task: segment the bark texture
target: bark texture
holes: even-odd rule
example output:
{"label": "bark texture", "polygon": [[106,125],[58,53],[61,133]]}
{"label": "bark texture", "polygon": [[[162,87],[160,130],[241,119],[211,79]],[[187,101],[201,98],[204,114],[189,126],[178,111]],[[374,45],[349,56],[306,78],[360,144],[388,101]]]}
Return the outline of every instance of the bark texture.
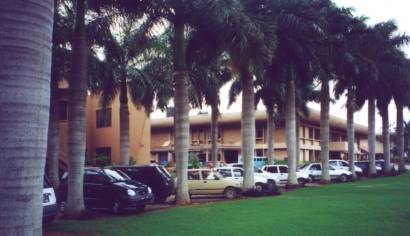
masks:
{"label": "bark texture", "polygon": [[129,165],[130,161],[130,155],[129,150],[130,146],[129,139],[129,115],[127,85],[125,77],[121,82],[120,95],[120,109],[119,113],[120,121],[120,164],[123,165]]}
{"label": "bark texture", "polygon": [[352,88],[348,88],[347,101],[347,129],[348,149],[348,155],[349,169],[352,173],[353,175],[353,179],[357,178],[356,177],[354,161],[355,161],[355,144],[354,123],[354,117],[355,105],[354,96]]}
{"label": "bark texture", "polygon": [[320,97],[321,101],[320,106],[321,104],[320,119],[320,137],[321,143],[320,141],[321,151],[322,172],[321,181],[323,183],[330,183],[331,180],[329,172],[329,117],[330,95],[329,86],[329,82],[326,80],[322,81],[322,85]]}
{"label": "bark texture", "polygon": [[399,162],[399,172],[404,172],[406,171],[404,157],[404,128],[403,109],[403,104],[397,100],[396,104],[397,110],[397,114],[396,119],[397,117],[396,123],[397,127],[396,128],[396,142],[397,154]]}
{"label": "bark texture", "polygon": [[68,218],[79,218],[84,210],[83,189],[83,179],[86,143],[86,116],[87,78],[87,47],[85,29],[85,0],[77,0],[76,5],[76,10],[74,36],[73,40],[71,77],[69,89],[68,138],[68,184],[67,203],[64,214]]}
{"label": "bark texture", "polygon": [[211,123],[211,155],[212,165],[213,167],[217,167],[218,159],[218,118],[219,114],[217,106],[213,105],[215,106],[212,106]]}
{"label": "bark texture", "polygon": [[188,74],[186,70],[185,59],[185,48],[186,48],[184,35],[185,27],[183,23],[177,22],[174,25],[174,64],[175,68],[174,79],[175,89],[174,93],[175,113],[174,117],[175,135],[175,145],[176,167],[177,180],[176,199],[176,205],[183,205],[190,204],[189,192],[187,179],[189,144],[189,110],[188,87]]}
{"label": "bark texture", "polygon": [[389,123],[388,106],[387,104],[382,106],[380,113],[381,113],[382,121],[382,132],[383,146],[384,166],[384,174],[386,175],[390,175],[390,162],[391,164],[390,155],[390,140]]}
{"label": "bark texture", "polygon": [[51,90],[50,109],[49,126],[48,130],[47,149],[47,158],[48,176],[52,185],[56,189],[58,189],[59,183],[59,123],[59,97],[58,80],[52,71],[51,82]]}
{"label": "bark texture", "polygon": [[296,103],[295,95],[296,97],[295,90],[295,82],[292,78],[287,81],[287,88],[286,111],[286,140],[287,148],[288,168],[289,166],[288,175],[288,182],[287,184],[289,188],[295,188],[298,184],[296,173],[297,168],[296,147],[296,112],[295,101]]}
{"label": "bark texture", "polygon": [[368,137],[369,157],[369,176],[376,176],[377,174],[375,160],[375,149],[376,141],[375,122],[376,108],[374,95],[373,97],[372,94],[369,98],[368,103]]}
{"label": "bark texture", "polygon": [[49,118],[51,56],[53,17],[53,0],[37,1],[33,0],[21,1],[1,0],[0,5],[0,20],[1,24],[0,43],[0,159],[0,235],[42,235],[42,218],[43,210],[42,203],[43,199],[42,190],[47,147],[47,135]]}
{"label": "bark texture", "polygon": [[254,187],[254,157],[255,135],[255,120],[254,111],[255,107],[254,102],[254,90],[252,74],[251,76],[247,71],[243,71],[241,74],[241,79],[243,91],[242,97],[241,138],[241,154],[243,159],[244,165],[244,174],[243,185],[244,191],[248,191]]}
{"label": "bark texture", "polygon": [[275,124],[274,110],[273,106],[271,107],[266,106],[267,112],[267,130],[268,136],[267,134],[268,142],[268,148],[267,152],[268,164],[274,164],[275,160],[274,146],[274,142]]}
{"label": "bark texture", "polygon": [[296,122],[296,167],[297,169],[300,163],[300,114],[296,106],[296,112],[295,116]]}

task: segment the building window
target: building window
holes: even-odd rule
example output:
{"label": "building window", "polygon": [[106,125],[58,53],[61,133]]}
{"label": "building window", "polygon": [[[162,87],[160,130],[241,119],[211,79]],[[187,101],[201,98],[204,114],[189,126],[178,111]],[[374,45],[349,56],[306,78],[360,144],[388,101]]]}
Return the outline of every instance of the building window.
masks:
{"label": "building window", "polygon": [[59,120],[62,121],[67,121],[68,119],[68,105],[67,101],[59,101]]}
{"label": "building window", "polygon": [[256,149],[256,156],[260,157],[264,156],[264,154],[263,149]]}
{"label": "building window", "polygon": [[263,127],[259,127],[261,126],[257,127],[256,128],[256,139],[263,139],[264,137]]}
{"label": "building window", "polygon": [[314,139],[319,140],[320,140],[320,129],[315,129],[315,132]]}
{"label": "building window", "polygon": [[97,128],[110,127],[111,125],[111,108],[108,108],[104,109],[100,109],[96,111],[96,126]]}
{"label": "building window", "polygon": [[111,155],[111,147],[98,147],[100,148],[96,148],[95,154],[96,152],[96,157],[102,157],[100,156],[109,157],[110,159]]}
{"label": "building window", "polygon": [[311,127],[309,127],[308,130],[308,137],[309,139],[313,139],[314,137],[314,129]]}

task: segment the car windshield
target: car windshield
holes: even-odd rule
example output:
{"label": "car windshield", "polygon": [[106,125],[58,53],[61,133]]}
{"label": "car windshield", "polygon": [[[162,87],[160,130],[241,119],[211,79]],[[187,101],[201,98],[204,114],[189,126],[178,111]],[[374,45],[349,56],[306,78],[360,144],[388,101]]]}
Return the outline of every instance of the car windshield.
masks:
{"label": "car windshield", "polygon": [[254,172],[257,173],[262,173],[264,172],[260,169],[256,167],[254,167]]}
{"label": "car windshield", "polygon": [[116,182],[117,181],[122,181],[129,180],[129,177],[125,174],[122,172],[115,170],[108,169],[104,169],[103,171],[110,179],[111,180]]}
{"label": "car windshield", "polygon": [[161,166],[157,166],[157,168],[163,177],[167,178],[165,179],[171,178],[171,176],[165,168]]}
{"label": "car windshield", "polygon": [[303,165],[298,169],[304,169],[310,164],[307,163]]}

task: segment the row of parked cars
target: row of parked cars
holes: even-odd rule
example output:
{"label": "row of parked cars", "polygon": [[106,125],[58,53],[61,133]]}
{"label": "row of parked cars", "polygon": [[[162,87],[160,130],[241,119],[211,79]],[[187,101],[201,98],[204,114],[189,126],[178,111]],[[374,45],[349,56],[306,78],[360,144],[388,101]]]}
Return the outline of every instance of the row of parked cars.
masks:
{"label": "row of parked cars", "polygon": [[[164,202],[175,191],[175,181],[164,167],[156,165],[149,165],[145,166],[114,166],[102,168],[92,167],[86,167],[84,171],[84,201],[86,209],[108,209],[117,214],[128,209],[143,210],[147,204]],[[223,195],[230,200],[241,195],[244,173],[243,164],[237,163],[211,169],[188,169],[188,186],[190,195]],[[278,187],[287,185],[288,176],[288,165],[265,165],[260,168],[254,167],[254,185],[252,193],[258,195],[274,195],[280,193]],[[44,216],[44,222],[51,222],[55,217],[58,210],[64,211],[66,203],[68,188],[68,172],[62,175],[57,195],[45,177],[44,184],[43,196]],[[322,165],[318,163],[309,163],[300,167],[296,173],[298,182],[301,186],[320,179],[322,172]],[[342,160],[329,160],[329,170],[331,179],[335,181],[346,182],[352,179],[352,174],[349,170],[347,162]],[[368,174],[368,162],[358,160],[355,164],[355,171],[359,176]],[[384,161],[376,161],[378,173],[383,173]],[[392,166],[392,171],[396,172],[396,168]]]}

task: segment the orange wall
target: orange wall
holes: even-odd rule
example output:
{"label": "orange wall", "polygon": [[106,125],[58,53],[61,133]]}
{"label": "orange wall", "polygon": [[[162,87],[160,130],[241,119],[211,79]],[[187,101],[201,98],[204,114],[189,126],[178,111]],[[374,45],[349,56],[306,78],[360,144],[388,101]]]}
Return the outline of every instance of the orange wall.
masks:
{"label": "orange wall", "polygon": [[[96,128],[96,110],[100,108],[98,97],[94,96],[88,96],[87,100],[86,119],[86,128],[87,158],[91,158],[95,157],[95,149],[101,147],[111,147],[111,159],[113,164],[118,164],[120,159],[119,108],[119,101],[118,96],[110,106],[112,111],[111,118],[111,127]],[[129,101],[130,123],[130,154],[136,162],[138,164],[148,164],[150,160],[150,122],[149,117],[142,108],[138,109]],[[66,161],[67,155],[67,126],[68,122],[64,121],[60,121],[60,158]],[[61,99],[66,100],[65,95]]]}

